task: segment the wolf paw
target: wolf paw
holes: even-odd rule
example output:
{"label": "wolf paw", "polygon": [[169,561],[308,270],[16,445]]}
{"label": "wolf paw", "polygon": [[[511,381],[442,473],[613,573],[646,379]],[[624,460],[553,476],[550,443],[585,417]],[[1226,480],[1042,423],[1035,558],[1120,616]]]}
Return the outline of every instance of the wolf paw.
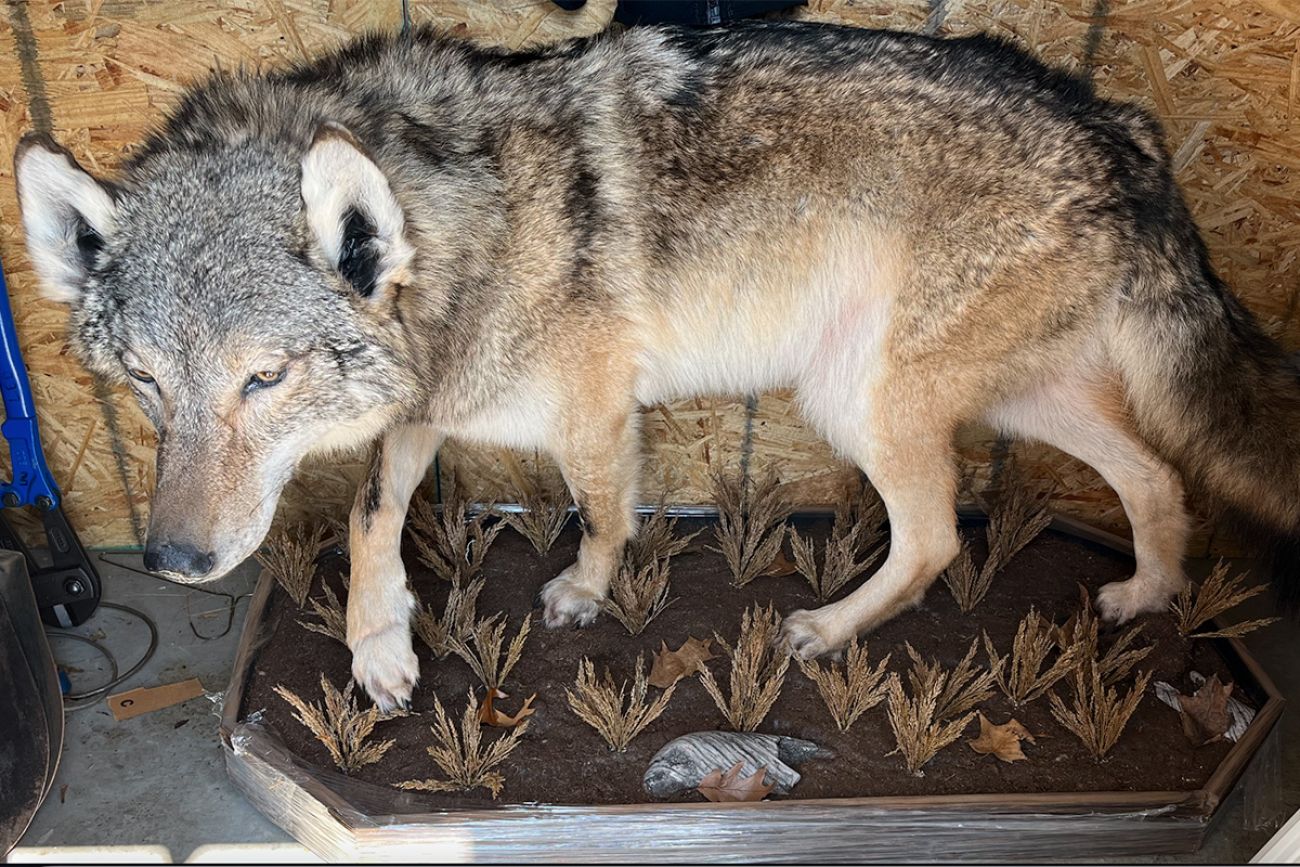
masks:
{"label": "wolf paw", "polygon": [[782,640],[794,655],[806,660],[828,655],[838,655],[854,635],[845,634],[836,622],[835,614],[827,608],[812,610],[797,610],[786,617],[782,626]]}
{"label": "wolf paw", "polygon": [[357,643],[353,650],[352,670],[354,678],[371,698],[381,713],[388,713],[399,708],[409,708],[412,691],[419,678],[419,664],[413,649],[409,626],[404,622],[394,624],[368,635]]}
{"label": "wolf paw", "polygon": [[544,585],[538,595],[537,602],[543,609],[543,621],[545,626],[552,629],[567,626],[581,628],[591,624],[599,614],[605,595],[577,581],[572,575],[574,566],[569,568],[559,576]]}
{"label": "wolf paw", "polygon": [[1166,608],[1171,594],[1162,590],[1151,582],[1135,578],[1124,581],[1109,583],[1101,588],[1097,595],[1096,606],[1102,618],[1106,621],[1117,625],[1125,623],[1142,614],[1162,612]]}

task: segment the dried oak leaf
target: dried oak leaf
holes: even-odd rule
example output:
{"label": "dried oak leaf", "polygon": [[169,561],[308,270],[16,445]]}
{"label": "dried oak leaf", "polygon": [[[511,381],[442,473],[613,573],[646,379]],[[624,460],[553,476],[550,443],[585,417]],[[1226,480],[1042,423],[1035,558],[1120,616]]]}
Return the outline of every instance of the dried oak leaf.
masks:
{"label": "dried oak leaf", "polygon": [[710,802],[740,802],[759,801],[766,797],[774,789],[774,784],[763,784],[766,767],[760,767],[750,777],[741,777],[743,762],[738,762],[728,770],[715,769],[702,779],[697,789]]}
{"label": "dried oak leaf", "polygon": [[681,647],[674,651],[670,651],[665,642],[661,642],[661,650],[655,654],[648,682],[657,688],[666,689],[684,677],[695,674],[702,670],[704,662],[716,657],[711,651],[712,639],[699,640],[689,637]]}
{"label": "dried oak leaf", "polygon": [[1228,700],[1233,688],[1231,682],[1225,685],[1219,681],[1217,675],[1213,675],[1191,696],[1180,696],[1178,701],[1184,733],[1193,744],[1199,746],[1214,742],[1222,738],[1230,725],[1231,717],[1228,707]]}
{"label": "dried oak leaf", "polygon": [[532,703],[536,697],[535,693],[527,698],[518,712],[512,716],[508,715],[494,707],[494,700],[508,698],[508,694],[498,689],[489,690],[479,711],[479,720],[481,724],[501,728],[515,728],[535,712]]}
{"label": "dried oak leaf", "polygon": [[1031,743],[1035,742],[1034,736],[1018,721],[1012,717],[1006,724],[994,725],[984,715],[979,713],[980,731],[979,736],[968,741],[971,748],[976,752],[982,754],[992,754],[1004,762],[1010,763],[1027,759],[1020,746],[1020,740],[1027,740]]}
{"label": "dried oak leaf", "polygon": [[797,565],[787,557],[783,548],[778,550],[777,554],[770,564],[759,574],[762,577],[783,577],[793,575],[797,570]]}

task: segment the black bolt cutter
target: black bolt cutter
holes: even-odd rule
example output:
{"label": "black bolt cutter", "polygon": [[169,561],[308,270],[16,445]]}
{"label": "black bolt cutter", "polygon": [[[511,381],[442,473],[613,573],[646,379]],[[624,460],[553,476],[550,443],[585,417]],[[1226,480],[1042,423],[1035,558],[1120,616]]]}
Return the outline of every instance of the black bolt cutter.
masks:
{"label": "black bolt cutter", "polygon": [[63,511],[59,489],[50,472],[41,445],[27,371],[21,355],[2,266],[0,270],[0,387],[5,415],[0,431],[7,443],[14,477],[9,483],[0,483],[0,501],[6,509],[33,506],[39,511],[48,545],[51,565],[41,566],[0,511],[0,547],[21,553],[26,560],[41,617],[49,625],[65,627],[81,624],[97,609],[101,594],[101,579]]}

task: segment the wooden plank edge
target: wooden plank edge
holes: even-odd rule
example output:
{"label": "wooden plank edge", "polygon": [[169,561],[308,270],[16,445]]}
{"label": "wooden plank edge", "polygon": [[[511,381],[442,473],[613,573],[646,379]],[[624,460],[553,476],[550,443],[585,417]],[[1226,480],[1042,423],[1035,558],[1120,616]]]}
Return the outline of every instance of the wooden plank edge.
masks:
{"label": "wooden plank edge", "polygon": [[262,635],[263,615],[267,608],[276,582],[270,572],[264,569],[260,573],[245,615],[240,639],[235,655],[231,677],[224,695],[219,730],[223,744],[229,748],[231,735],[239,724],[239,715],[245,689],[251,673],[256,651],[264,643],[266,636]]}

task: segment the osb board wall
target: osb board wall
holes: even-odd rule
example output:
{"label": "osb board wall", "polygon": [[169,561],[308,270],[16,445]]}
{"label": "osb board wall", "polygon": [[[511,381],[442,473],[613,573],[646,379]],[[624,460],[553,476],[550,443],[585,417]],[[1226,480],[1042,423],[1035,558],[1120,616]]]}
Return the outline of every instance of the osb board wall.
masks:
{"label": "osb board wall", "polygon": [[[1300,345],[1295,317],[1300,229],[1295,176],[1300,167],[1300,5],[1286,0],[903,0],[892,2],[812,1],[797,18],[953,34],[993,30],[1018,40],[1052,61],[1091,71],[1102,92],[1142,101],[1163,117],[1182,183],[1223,275],[1289,349]],[[108,173],[178,96],[183,85],[218,67],[257,67],[311,55],[368,28],[397,28],[401,21],[399,0],[272,0],[140,2],[136,0],[41,0],[7,4],[0,26],[0,150],[9,155],[23,130],[47,127],[91,169]],[[66,352],[63,309],[39,298],[21,240],[10,160],[0,158],[0,245],[51,465],[64,490],[71,518],[89,545],[136,544],[153,481],[153,432],[126,394],[99,390]],[[645,409],[644,499],[707,503],[709,474],[719,467],[779,468],[793,499],[808,504],[832,501],[855,474],[800,423],[789,393],[773,393],[748,400],[695,400]],[[519,47],[598,30],[609,13],[610,0],[593,0],[579,15],[564,14],[546,0],[414,0],[410,17],[486,43]],[[1016,446],[1036,475],[1054,483],[1057,509],[1111,529],[1124,530],[1125,519],[1113,494],[1090,469],[1048,448]],[[513,499],[515,488],[534,474],[538,457],[450,443],[439,460],[444,478],[454,470],[483,499]],[[305,466],[286,494],[282,515],[343,513],[350,502],[362,459],[358,457]],[[968,486],[985,486],[1006,450],[985,431],[974,430],[959,440]]]}

